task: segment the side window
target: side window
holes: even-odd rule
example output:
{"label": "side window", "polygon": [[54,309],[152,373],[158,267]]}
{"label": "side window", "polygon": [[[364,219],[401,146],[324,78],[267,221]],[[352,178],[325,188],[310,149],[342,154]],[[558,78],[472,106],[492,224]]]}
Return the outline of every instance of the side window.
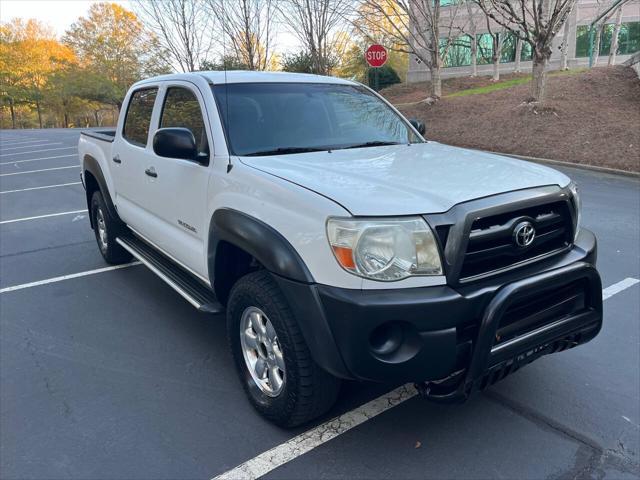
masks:
{"label": "side window", "polygon": [[157,88],[152,89],[143,89],[135,91],[131,97],[126,114],[123,132],[123,137],[130,142],[144,147],[147,143],[147,140],[154,104],[157,94]]}
{"label": "side window", "polygon": [[160,128],[175,127],[181,127],[189,129],[193,134],[196,140],[199,155],[205,157],[209,155],[209,147],[202,112],[198,100],[192,91],[185,88],[175,87],[171,87],[167,89],[160,121]]}

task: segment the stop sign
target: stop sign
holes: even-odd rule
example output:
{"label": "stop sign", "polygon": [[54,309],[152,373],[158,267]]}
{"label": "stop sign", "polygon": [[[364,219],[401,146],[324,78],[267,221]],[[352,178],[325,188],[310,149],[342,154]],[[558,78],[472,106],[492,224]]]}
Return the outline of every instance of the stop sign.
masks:
{"label": "stop sign", "polygon": [[386,62],[388,57],[387,51],[383,45],[377,44],[369,46],[365,53],[365,58],[367,62],[370,66],[375,68],[383,66]]}

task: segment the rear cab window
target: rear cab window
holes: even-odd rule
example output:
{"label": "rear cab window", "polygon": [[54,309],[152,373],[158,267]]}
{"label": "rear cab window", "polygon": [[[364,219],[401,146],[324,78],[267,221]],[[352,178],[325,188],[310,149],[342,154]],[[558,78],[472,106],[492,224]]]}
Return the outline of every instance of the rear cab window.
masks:
{"label": "rear cab window", "polygon": [[133,144],[138,146],[145,147],[147,143],[153,110],[158,91],[157,87],[152,88],[147,88],[136,90],[131,96],[127,110],[122,134],[124,139]]}
{"label": "rear cab window", "polygon": [[160,120],[160,128],[177,127],[189,129],[193,134],[195,138],[198,151],[198,156],[201,162],[209,158],[209,145],[203,116],[200,104],[198,99],[192,91],[183,87],[169,87],[166,92]]}

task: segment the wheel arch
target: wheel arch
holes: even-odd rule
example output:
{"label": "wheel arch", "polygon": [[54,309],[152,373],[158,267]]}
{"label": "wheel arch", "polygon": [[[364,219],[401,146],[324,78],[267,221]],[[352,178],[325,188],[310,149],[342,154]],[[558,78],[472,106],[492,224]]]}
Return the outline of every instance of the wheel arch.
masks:
{"label": "wheel arch", "polygon": [[234,283],[243,275],[255,269],[262,268],[282,277],[304,283],[314,283],[313,278],[306,265],[298,253],[285,237],[263,221],[237,210],[222,207],[214,212],[210,221],[207,256],[209,277],[217,297],[224,303]]}
{"label": "wheel arch", "polygon": [[[92,156],[87,154],[83,158],[83,175],[88,213],[91,211],[91,200],[95,191],[101,191],[110,215],[114,218],[119,219],[116,208],[111,197],[101,168],[97,160]],[[92,216],[90,215],[91,228],[94,228]]]}

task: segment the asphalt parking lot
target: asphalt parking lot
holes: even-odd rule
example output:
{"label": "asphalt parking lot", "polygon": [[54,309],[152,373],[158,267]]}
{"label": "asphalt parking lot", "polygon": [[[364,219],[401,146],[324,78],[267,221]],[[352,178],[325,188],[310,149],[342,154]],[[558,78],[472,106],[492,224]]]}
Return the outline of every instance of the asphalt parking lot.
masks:
{"label": "asphalt parking lot", "polygon": [[[597,234],[599,241],[599,267],[606,293],[604,326],[600,335],[588,345],[541,359],[462,405],[435,405],[413,395],[410,388],[392,391],[396,386],[345,383],[337,406],[322,420],[288,432],[272,425],[253,412],[237,380],[226,344],[224,318],[202,314],[141,265],[91,272],[105,267],[90,229],[76,155],[78,130],[0,131],[0,478],[153,479],[211,479],[228,471],[231,478],[247,472],[265,473],[265,478],[563,478],[637,479],[640,475],[640,284],[634,281],[640,278],[640,181],[631,178],[562,167],[581,187],[584,205],[583,224]],[[320,424],[337,415],[341,420],[326,426]]]}

